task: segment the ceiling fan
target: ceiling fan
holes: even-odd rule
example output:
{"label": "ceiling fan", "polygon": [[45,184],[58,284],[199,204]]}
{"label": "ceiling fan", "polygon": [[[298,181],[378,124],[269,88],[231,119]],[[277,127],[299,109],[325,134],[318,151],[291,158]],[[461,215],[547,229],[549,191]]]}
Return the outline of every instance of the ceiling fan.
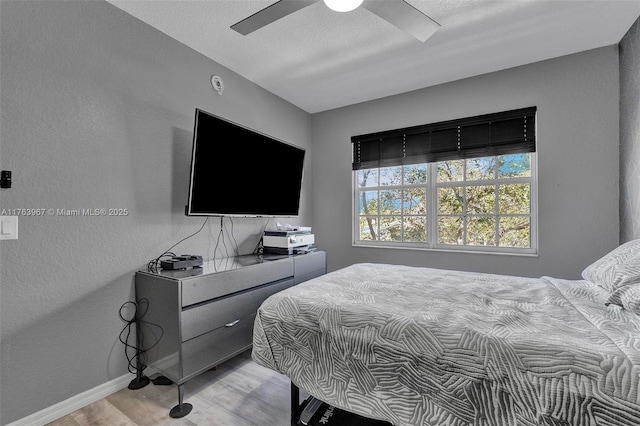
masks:
{"label": "ceiling fan", "polygon": [[[353,10],[361,5],[366,9],[423,42],[436,32],[441,25],[408,3],[403,0],[323,0],[328,7],[339,12],[345,12]],[[282,18],[314,3],[320,0],[280,0],[231,26],[232,29],[243,35],[251,33]]]}

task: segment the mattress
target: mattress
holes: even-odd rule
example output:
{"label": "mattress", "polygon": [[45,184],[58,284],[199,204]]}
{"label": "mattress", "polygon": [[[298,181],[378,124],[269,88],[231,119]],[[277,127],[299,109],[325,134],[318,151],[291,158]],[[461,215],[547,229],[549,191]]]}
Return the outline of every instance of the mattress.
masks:
{"label": "mattress", "polygon": [[530,278],[369,263],[356,264],[311,280],[271,296],[259,308],[255,324],[252,356],[257,363],[288,376],[294,384],[329,404],[367,417],[389,421],[395,425],[640,425],[640,320],[636,314],[603,302],[607,297],[603,289],[587,281],[570,281],[548,277]]}

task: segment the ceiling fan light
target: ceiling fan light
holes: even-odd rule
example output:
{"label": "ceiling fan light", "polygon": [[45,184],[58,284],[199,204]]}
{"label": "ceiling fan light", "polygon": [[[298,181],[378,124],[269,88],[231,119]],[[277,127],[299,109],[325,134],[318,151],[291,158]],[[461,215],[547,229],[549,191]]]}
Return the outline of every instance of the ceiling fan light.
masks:
{"label": "ceiling fan light", "polygon": [[353,10],[360,6],[363,2],[363,0],[323,0],[326,5],[331,9],[338,12],[348,12]]}

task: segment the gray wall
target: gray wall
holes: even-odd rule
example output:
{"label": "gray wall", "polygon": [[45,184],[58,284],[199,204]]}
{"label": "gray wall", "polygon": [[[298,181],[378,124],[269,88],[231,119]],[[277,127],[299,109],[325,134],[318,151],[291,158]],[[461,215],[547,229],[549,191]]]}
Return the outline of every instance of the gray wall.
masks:
{"label": "gray wall", "polygon": [[621,88],[620,111],[620,177],[621,181],[620,190],[620,218],[621,224],[620,243],[640,238],[640,18],[635,23],[620,43],[620,72]]}
{"label": "gray wall", "polygon": [[[355,262],[372,261],[532,276],[550,275],[567,278],[578,278],[583,268],[618,244],[619,232],[618,159],[619,127],[619,70],[617,45],[489,74],[313,115],[312,122],[314,141],[314,190],[315,228],[318,244],[328,251],[328,268],[335,269]],[[350,137],[354,135],[513,109],[528,106],[538,106],[538,131],[539,257],[527,257],[353,247],[351,233],[352,202]]]}
{"label": "gray wall", "polygon": [[[19,240],[1,242],[1,353],[0,357],[1,423],[7,424],[127,373],[123,347],[117,337],[124,324],[117,315],[122,303],[132,299],[134,272],[146,266],[146,262],[199,228],[204,219],[184,217],[195,107],[199,107],[308,149],[310,166],[311,116],[109,4],[95,1],[1,1],[1,169],[13,170],[14,188],[1,191],[1,208],[52,208],[56,209],[125,208],[131,213],[125,217],[19,217]],[[214,219],[196,236],[175,247],[177,253],[197,253],[212,259],[220,219]],[[252,252],[266,219],[234,219],[234,234],[243,253]],[[311,224],[311,168],[307,167],[300,219],[291,223]],[[222,97],[209,86],[210,75],[219,74],[226,84]],[[228,162],[231,170],[242,167]]]}

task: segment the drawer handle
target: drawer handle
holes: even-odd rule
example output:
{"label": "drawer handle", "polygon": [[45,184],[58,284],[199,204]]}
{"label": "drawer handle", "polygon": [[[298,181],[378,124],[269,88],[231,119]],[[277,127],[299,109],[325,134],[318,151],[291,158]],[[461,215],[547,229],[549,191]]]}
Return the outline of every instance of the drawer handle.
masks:
{"label": "drawer handle", "polygon": [[231,327],[235,326],[239,321],[240,323],[240,319],[238,319],[229,323],[225,324],[225,327]]}

